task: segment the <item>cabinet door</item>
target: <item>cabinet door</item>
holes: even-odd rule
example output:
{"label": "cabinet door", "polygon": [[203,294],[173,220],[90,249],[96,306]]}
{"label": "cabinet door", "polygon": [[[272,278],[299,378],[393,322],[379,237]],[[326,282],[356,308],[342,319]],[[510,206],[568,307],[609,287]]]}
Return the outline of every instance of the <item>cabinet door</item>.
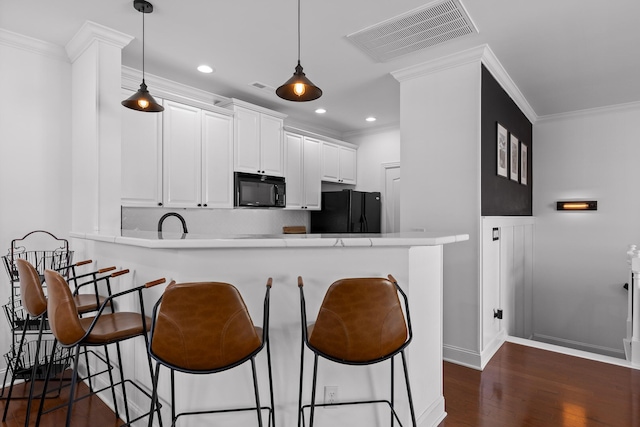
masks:
{"label": "cabinet door", "polygon": [[339,147],[336,145],[324,142],[322,145],[322,180],[333,182],[339,182],[339,171],[340,167],[339,154]]}
{"label": "cabinet door", "polygon": [[234,170],[243,172],[254,173],[260,173],[260,113],[240,107],[235,107],[235,113],[234,128],[235,132],[234,157]]}
{"label": "cabinet door", "polygon": [[320,210],[321,206],[321,151],[322,143],[318,140],[304,137],[303,162],[303,194],[304,198],[303,203],[306,209],[313,210]]}
{"label": "cabinet door", "polygon": [[[121,149],[121,202],[123,206],[157,206],[162,204],[162,114],[151,114],[126,108],[120,108],[122,124]],[[123,90],[123,99],[130,97],[134,92]],[[156,98],[157,102],[162,103],[160,99]]]}
{"label": "cabinet door", "polygon": [[169,207],[196,207],[201,204],[201,146],[200,109],[169,101],[165,101],[163,132],[164,158],[163,164],[164,186],[164,206]]}
{"label": "cabinet door", "polygon": [[356,179],[357,177],[356,172],[357,165],[356,150],[351,148],[345,147],[339,147],[339,182],[346,184],[356,184]]}
{"label": "cabinet door", "polygon": [[232,168],[233,162],[233,125],[231,117],[222,115],[207,111],[202,111],[202,203],[204,207],[227,208],[233,208],[233,172]]}
{"label": "cabinet door", "polygon": [[285,134],[285,169],[286,191],[286,207],[298,209],[302,208],[304,203],[303,164],[303,136],[287,132]]}
{"label": "cabinet door", "polygon": [[276,176],[284,176],[283,135],[283,120],[269,115],[260,114],[260,155],[261,173]]}

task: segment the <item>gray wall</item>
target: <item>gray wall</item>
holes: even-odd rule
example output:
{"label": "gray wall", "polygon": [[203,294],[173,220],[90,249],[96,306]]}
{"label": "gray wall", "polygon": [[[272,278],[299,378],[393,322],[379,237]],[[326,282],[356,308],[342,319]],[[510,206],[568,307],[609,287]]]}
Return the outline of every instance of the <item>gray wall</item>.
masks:
{"label": "gray wall", "polygon": [[[533,160],[536,166],[536,172],[533,201],[536,224],[534,251],[534,287],[533,291],[534,335],[536,339],[605,354],[623,357],[623,338],[626,334],[627,294],[621,287],[627,281],[628,267],[626,261],[627,245],[640,243],[639,201],[637,181],[640,150],[640,104],[540,119],[534,126],[535,146]],[[598,200],[598,210],[594,212],[561,212],[555,210],[556,201],[573,199]]]}

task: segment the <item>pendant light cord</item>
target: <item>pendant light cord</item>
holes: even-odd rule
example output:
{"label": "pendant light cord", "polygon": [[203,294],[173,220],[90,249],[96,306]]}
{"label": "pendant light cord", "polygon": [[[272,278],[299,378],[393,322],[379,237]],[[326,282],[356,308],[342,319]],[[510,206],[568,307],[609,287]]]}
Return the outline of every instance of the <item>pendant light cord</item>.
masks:
{"label": "pendant light cord", "polygon": [[142,33],[142,65],[143,77],[142,79],[144,84],[145,78],[145,21],[144,17],[145,13],[144,11],[141,12],[142,16],[142,28],[143,32]]}
{"label": "pendant light cord", "polygon": [[300,0],[298,0],[298,64],[300,64],[300,33],[301,35],[300,28]]}

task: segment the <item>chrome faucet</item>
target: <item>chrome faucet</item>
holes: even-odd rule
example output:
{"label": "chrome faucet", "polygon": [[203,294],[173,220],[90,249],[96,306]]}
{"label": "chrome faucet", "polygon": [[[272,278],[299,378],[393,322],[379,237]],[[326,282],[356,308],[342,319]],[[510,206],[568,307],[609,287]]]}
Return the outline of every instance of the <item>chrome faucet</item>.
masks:
{"label": "chrome faucet", "polygon": [[158,232],[161,233],[164,220],[168,217],[170,216],[174,216],[178,218],[181,222],[183,230],[183,234],[189,233],[188,232],[185,219],[179,214],[174,212],[170,212],[165,214],[160,218],[160,219],[158,223]]}

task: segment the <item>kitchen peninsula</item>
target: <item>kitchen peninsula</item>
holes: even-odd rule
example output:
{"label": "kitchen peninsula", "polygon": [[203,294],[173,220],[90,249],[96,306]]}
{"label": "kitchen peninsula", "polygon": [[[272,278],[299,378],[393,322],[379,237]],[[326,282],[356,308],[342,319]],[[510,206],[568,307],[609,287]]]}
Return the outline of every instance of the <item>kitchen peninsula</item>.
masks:
{"label": "kitchen peninsula", "polygon": [[[110,233],[71,233],[72,245],[78,257],[95,259],[100,267],[107,264],[129,269],[134,273],[114,280],[113,287],[122,289],[162,277],[179,282],[220,281],[231,283],[239,289],[255,322],[261,323],[264,287],[268,277],[272,277],[270,330],[277,426],[291,427],[297,424],[297,408],[300,354],[300,309],[297,275],[304,278],[308,317],[314,319],[328,286],[339,278],[394,275],[409,297],[414,339],[406,350],[418,426],[437,426],[445,416],[442,386],[442,319],[443,245],[467,241],[469,235],[420,232],[381,234],[363,234],[248,235],[220,236],[123,230]],[[178,403],[181,407],[196,410],[215,403],[223,407],[252,404],[250,368],[241,368],[210,376],[177,376]],[[325,386],[338,386],[338,399],[363,398],[389,398],[389,362],[351,370],[324,360],[319,364],[318,401],[322,403]],[[317,421],[323,425],[388,425],[388,407],[368,406],[317,410]],[[127,349],[126,360],[134,360],[135,378],[146,386],[150,385],[143,355],[146,350],[142,341]],[[409,421],[407,400],[401,373],[396,373],[396,404],[403,420]],[[266,356],[263,352],[257,358],[261,401],[268,402]],[[248,425],[254,421],[255,413],[216,416],[222,425]],[[163,285],[145,290],[145,311],[148,315],[164,289]],[[169,402],[168,371],[161,371],[160,396],[167,411]],[[140,397],[131,401],[141,411],[148,402]],[[137,309],[132,299],[121,304],[120,309]],[[208,417],[195,417],[193,425],[207,425]],[[305,375],[305,390],[310,390],[310,376]]]}

